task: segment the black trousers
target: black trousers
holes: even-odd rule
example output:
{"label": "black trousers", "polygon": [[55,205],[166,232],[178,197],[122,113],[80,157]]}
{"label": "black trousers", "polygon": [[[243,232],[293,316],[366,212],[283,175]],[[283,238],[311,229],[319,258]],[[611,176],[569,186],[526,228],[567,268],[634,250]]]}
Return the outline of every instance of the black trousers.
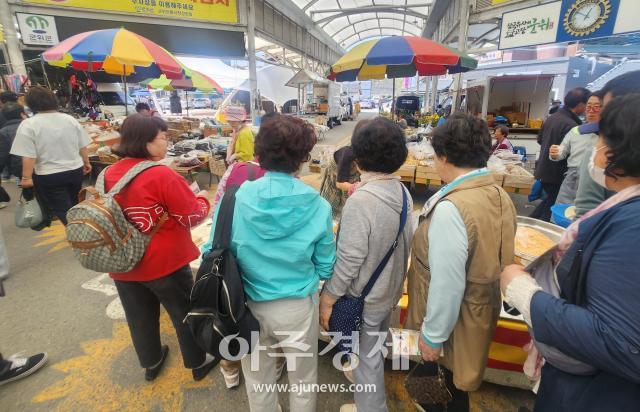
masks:
{"label": "black trousers", "polygon": [[188,265],[167,276],[154,280],[145,282],[127,281],[114,281],[123,306],[134,346],[140,363],[143,368],[151,367],[158,363],[162,357],[159,320],[160,314],[160,303],[164,306],[170,317],[176,331],[185,367],[190,369],[199,367],[204,363],[206,354],[196,343],[187,325],[182,322],[189,309],[189,297],[193,283],[193,276]]}
{"label": "black trousers", "polygon": [[546,193],[547,197],[541,201],[541,202],[531,214],[530,217],[548,222],[550,222],[551,216],[552,215],[551,208],[556,202],[558,195],[560,190],[561,184],[549,183],[544,183],[543,181],[542,185],[543,189]]}
{"label": "black trousers", "polygon": [[83,177],[83,168],[47,175],[33,175],[34,186],[42,206],[47,208],[50,213],[59,218],[65,226],[67,223],[66,215],[69,209],[78,203],[78,195],[82,187]]}
{"label": "black trousers", "polygon": [[[449,370],[445,368],[442,368],[444,373],[446,385],[452,396],[452,401],[446,405],[441,405],[419,404],[426,412],[469,412],[469,398],[468,393],[457,388],[453,382],[453,373]],[[435,375],[437,372],[437,364],[432,362],[428,362],[421,366],[422,367],[428,370],[430,375]]]}

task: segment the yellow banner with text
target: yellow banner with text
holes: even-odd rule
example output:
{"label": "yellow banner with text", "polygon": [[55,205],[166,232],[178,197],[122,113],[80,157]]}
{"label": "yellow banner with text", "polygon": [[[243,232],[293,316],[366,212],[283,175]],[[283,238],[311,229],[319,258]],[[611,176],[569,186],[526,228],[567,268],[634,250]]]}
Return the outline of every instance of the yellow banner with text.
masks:
{"label": "yellow banner with text", "polygon": [[102,0],[22,0],[27,3],[63,7],[108,11],[123,12],[134,14],[192,20],[200,20],[209,22],[238,23],[237,0],[110,0],[106,1]]}

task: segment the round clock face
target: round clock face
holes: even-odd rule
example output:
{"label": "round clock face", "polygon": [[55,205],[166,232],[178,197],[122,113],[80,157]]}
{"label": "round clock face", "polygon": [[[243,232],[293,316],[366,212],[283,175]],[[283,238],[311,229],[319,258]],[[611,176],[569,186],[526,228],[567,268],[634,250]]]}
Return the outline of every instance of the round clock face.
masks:
{"label": "round clock face", "polygon": [[610,0],[577,0],[568,11],[565,17],[564,25],[567,32],[572,35],[577,36],[583,36],[594,32],[604,24],[609,16],[611,8]]}

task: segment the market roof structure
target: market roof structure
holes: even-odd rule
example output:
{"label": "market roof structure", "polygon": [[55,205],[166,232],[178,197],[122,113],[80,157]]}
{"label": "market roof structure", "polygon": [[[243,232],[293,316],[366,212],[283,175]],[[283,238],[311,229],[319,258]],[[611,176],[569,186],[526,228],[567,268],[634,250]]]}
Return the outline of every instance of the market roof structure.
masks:
{"label": "market roof structure", "polygon": [[337,42],[345,49],[349,49],[356,44],[368,39],[384,36],[401,35],[411,35],[420,36],[426,24],[433,0],[293,0],[319,27],[323,29]]}

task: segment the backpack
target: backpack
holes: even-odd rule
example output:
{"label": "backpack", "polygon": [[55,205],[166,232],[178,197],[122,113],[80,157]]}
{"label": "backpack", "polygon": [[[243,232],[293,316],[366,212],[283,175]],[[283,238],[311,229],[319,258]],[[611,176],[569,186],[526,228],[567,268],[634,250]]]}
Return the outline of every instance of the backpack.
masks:
{"label": "backpack", "polygon": [[227,190],[220,204],[216,224],[212,249],[205,253],[190,295],[190,310],[184,320],[190,329],[197,344],[205,351],[219,358],[230,360],[238,360],[244,355],[250,353],[258,342],[252,338],[252,332],[259,333],[260,325],[247,306],[241,274],[241,269],[231,250],[231,232],[235,202],[235,194],[240,186],[234,185]]}
{"label": "backpack", "polygon": [[[124,273],[131,271],[141,260],[151,239],[168,218],[168,213],[164,213],[157,224],[149,235],[144,234],[128,221],[115,198],[117,194],[142,172],[152,167],[159,166],[157,162],[143,161],[131,168],[116,184],[107,194],[105,190],[105,174],[108,168],[102,171],[97,180],[95,187],[89,187],[82,190],[79,195],[81,202],[69,210],[67,217],[66,235],[71,248],[83,267],[97,272]],[[91,198],[87,198],[87,194],[91,194]]]}

